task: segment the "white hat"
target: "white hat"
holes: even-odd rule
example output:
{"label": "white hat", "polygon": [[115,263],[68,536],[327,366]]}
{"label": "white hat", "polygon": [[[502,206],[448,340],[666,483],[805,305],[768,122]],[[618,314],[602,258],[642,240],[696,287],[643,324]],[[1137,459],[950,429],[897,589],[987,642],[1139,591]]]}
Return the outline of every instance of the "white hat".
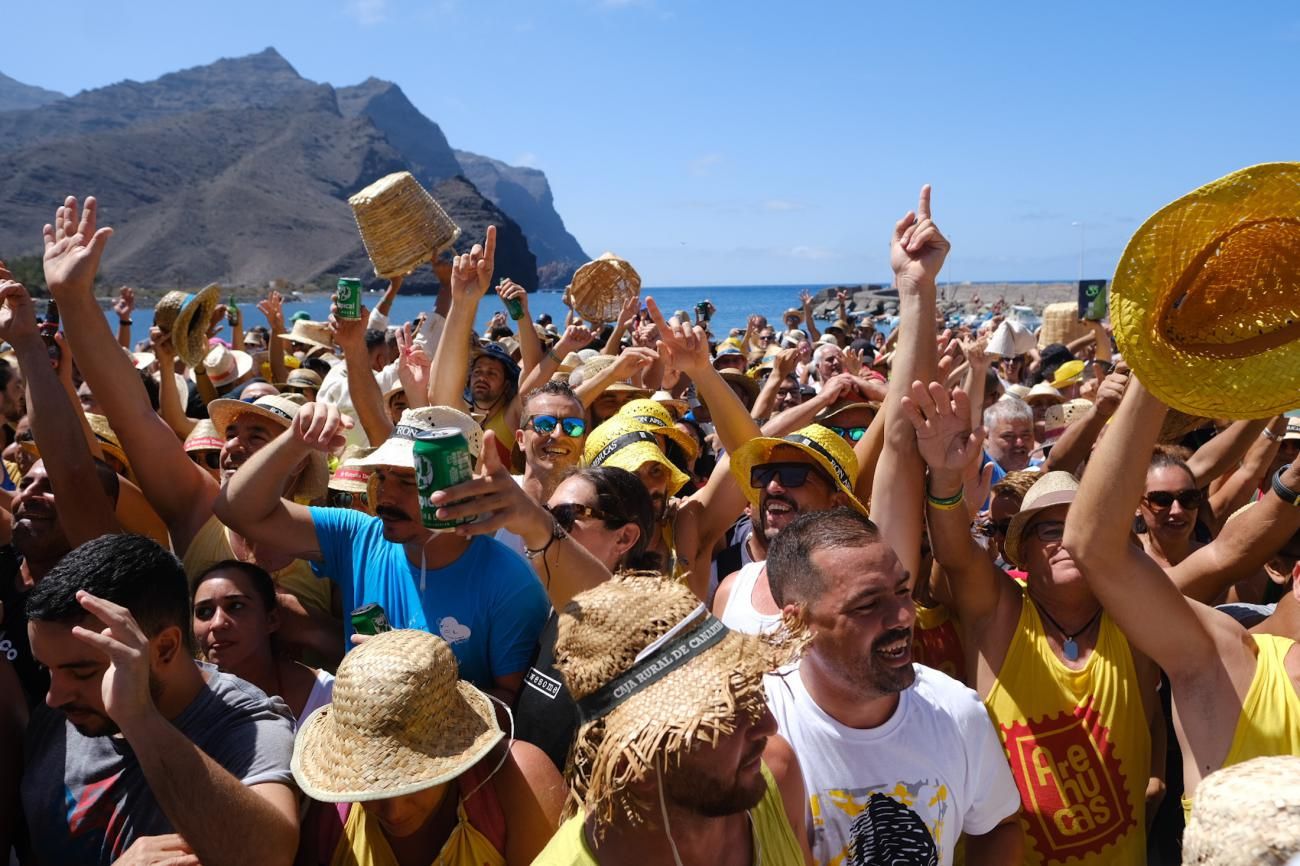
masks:
{"label": "white hat", "polygon": [[222,387],[233,383],[247,374],[253,369],[254,363],[251,355],[241,350],[232,350],[221,344],[212,348],[204,358],[204,364],[209,378],[215,387]]}
{"label": "white hat", "polygon": [[1031,351],[1036,345],[1033,336],[1023,324],[1017,319],[1006,319],[998,327],[990,339],[987,348],[987,352],[1005,357],[1015,357]]}
{"label": "white hat", "polygon": [[413,469],[415,465],[413,453],[414,442],[419,434],[440,427],[458,427],[465,436],[471,458],[477,460],[482,448],[483,431],[468,414],[443,405],[405,410],[389,437],[369,455],[351,462],[352,466],[363,468],[390,466]]}

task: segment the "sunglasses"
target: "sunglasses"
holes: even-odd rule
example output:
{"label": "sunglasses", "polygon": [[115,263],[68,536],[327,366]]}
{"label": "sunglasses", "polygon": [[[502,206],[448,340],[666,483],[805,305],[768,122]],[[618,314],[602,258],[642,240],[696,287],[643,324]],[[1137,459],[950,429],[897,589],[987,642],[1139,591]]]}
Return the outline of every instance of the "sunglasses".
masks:
{"label": "sunglasses", "polygon": [[1201,492],[1195,488],[1176,492],[1162,491],[1152,491],[1143,497],[1150,506],[1157,508],[1166,509],[1171,507],[1175,501],[1185,510],[1196,510],[1202,502]]}
{"label": "sunglasses", "polygon": [[990,521],[982,523],[978,527],[981,534],[987,537],[1005,536],[1009,528],[1010,519],[998,521]]}
{"label": "sunglasses", "polygon": [[838,436],[847,440],[855,443],[861,440],[868,428],[864,426],[846,427],[842,427],[831,425],[826,425],[830,430]]}
{"label": "sunglasses", "polygon": [[762,464],[751,467],[750,480],[750,486],[756,489],[766,488],[774,478],[778,479],[781,486],[788,489],[801,487],[805,484],[810,474],[816,472],[816,467],[807,463],[782,462]]}
{"label": "sunglasses", "polygon": [[557,524],[566,532],[571,532],[576,522],[579,518],[599,520],[609,524],[625,525],[628,521],[614,517],[593,507],[577,503],[562,503],[554,506],[548,505],[544,507],[553,516]]}
{"label": "sunglasses", "polygon": [[564,434],[572,438],[578,438],[584,435],[586,423],[584,418],[576,417],[558,418],[552,415],[534,415],[527,420],[526,425],[541,435],[551,435],[558,425]]}
{"label": "sunglasses", "polygon": [[368,506],[368,494],[364,492],[355,493],[348,491],[330,489],[328,492],[327,501],[330,507],[339,508],[351,508],[355,502],[363,506]]}
{"label": "sunglasses", "polygon": [[1063,539],[1064,527],[1064,522],[1060,521],[1046,521],[1037,523],[1028,528],[1040,542],[1059,542]]}
{"label": "sunglasses", "polygon": [[220,451],[212,450],[204,450],[198,451],[188,452],[191,459],[195,463],[206,467],[210,469],[218,469],[220,465]]}

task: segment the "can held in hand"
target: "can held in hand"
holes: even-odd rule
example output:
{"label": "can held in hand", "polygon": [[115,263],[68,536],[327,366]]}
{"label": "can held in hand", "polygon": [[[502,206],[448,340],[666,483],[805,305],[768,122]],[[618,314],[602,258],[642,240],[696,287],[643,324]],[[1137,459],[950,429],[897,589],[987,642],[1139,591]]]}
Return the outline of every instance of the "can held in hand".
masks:
{"label": "can held in hand", "polygon": [[338,279],[336,294],[336,302],[339,318],[351,319],[355,320],[361,318],[361,303],[362,283],[360,279],[347,277]]}
{"label": "can held in hand", "polygon": [[517,321],[523,318],[524,314],[523,305],[521,301],[516,297],[508,298],[504,301],[511,319]]}
{"label": "can held in hand", "polygon": [[376,603],[370,603],[351,611],[351,620],[354,631],[358,634],[367,635],[373,635],[392,630],[383,607]]}
{"label": "can held in hand", "polygon": [[[474,516],[448,520],[438,518],[436,514],[438,506],[431,502],[432,494],[472,479],[473,463],[469,453],[467,439],[458,427],[440,427],[418,434],[413,447],[418,495],[422,522],[425,527],[438,531],[448,531],[460,525],[474,522]],[[460,503],[442,503],[443,507]]]}

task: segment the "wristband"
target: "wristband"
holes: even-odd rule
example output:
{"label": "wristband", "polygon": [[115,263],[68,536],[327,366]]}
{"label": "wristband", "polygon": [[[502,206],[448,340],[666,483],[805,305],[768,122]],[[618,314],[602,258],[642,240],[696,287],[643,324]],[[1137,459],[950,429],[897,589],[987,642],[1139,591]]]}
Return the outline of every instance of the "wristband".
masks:
{"label": "wristband", "polygon": [[955,496],[948,498],[937,498],[927,492],[927,502],[933,507],[939,510],[952,510],[957,508],[963,503],[964,497],[964,490],[959,489]]}
{"label": "wristband", "polygon": [[119,325],[129,326],[133,325],[133,320],[129,319],[119,319]]}
{"label": "wristband", "polygon": [[556,362],[557,365],[563,365],[563,360],[557,355],[552,347],[547,349],[547,355]]}
{"label": "wristband", "polygon": [[1275,494],[1285,502],[1294,507],[1300,507],[1300,492],[1297,492],[1285,486],[1281,480],[1281,475],[1290,467],[1290,463],[1279,468],[1272,478],[1272,489]]}

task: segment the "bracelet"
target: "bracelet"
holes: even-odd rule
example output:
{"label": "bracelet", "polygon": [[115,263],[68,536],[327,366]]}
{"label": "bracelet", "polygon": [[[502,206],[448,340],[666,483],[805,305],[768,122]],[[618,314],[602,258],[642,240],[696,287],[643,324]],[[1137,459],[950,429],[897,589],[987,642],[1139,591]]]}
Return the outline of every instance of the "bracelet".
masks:
{"label": "bracelet", "polygon": [[557,363],[557,365],[563,365],[563,361],[555,352],[553,347],[548,347],[547,351],[547,355]]}
{"label": "bracelet", "polygon": [[1275,494],[1285,502],[1294,507],[1300,507],[1300,492],[1297,492],[1285,486],[1281,480],[1282,473],[1291,467],[1289,463],[1279,468],[1272,478],[1272,489]]}
{"label": "bracelet", "polygon": [[525,548],[525,557],[531,561],[540,556],[544,558],[545,554],[556,541],[561,540],[568,537],[568,533],[563,529],[553,515],[551,515],[553,524],[551,535],[544,546],[538,549]]}
{"label": "bracelet", "polygon": [[948,498],[937,498],[927,492],[927,502],[933,507],[939,510],[954,510],[962,504],[964,499],[964,490],[959,489],[957,493],[952,497]]}
{"label": "bracelet", "polygon": [[119,325],[129,326],[133,325],[133,320],[129,319],[119,319]]}

